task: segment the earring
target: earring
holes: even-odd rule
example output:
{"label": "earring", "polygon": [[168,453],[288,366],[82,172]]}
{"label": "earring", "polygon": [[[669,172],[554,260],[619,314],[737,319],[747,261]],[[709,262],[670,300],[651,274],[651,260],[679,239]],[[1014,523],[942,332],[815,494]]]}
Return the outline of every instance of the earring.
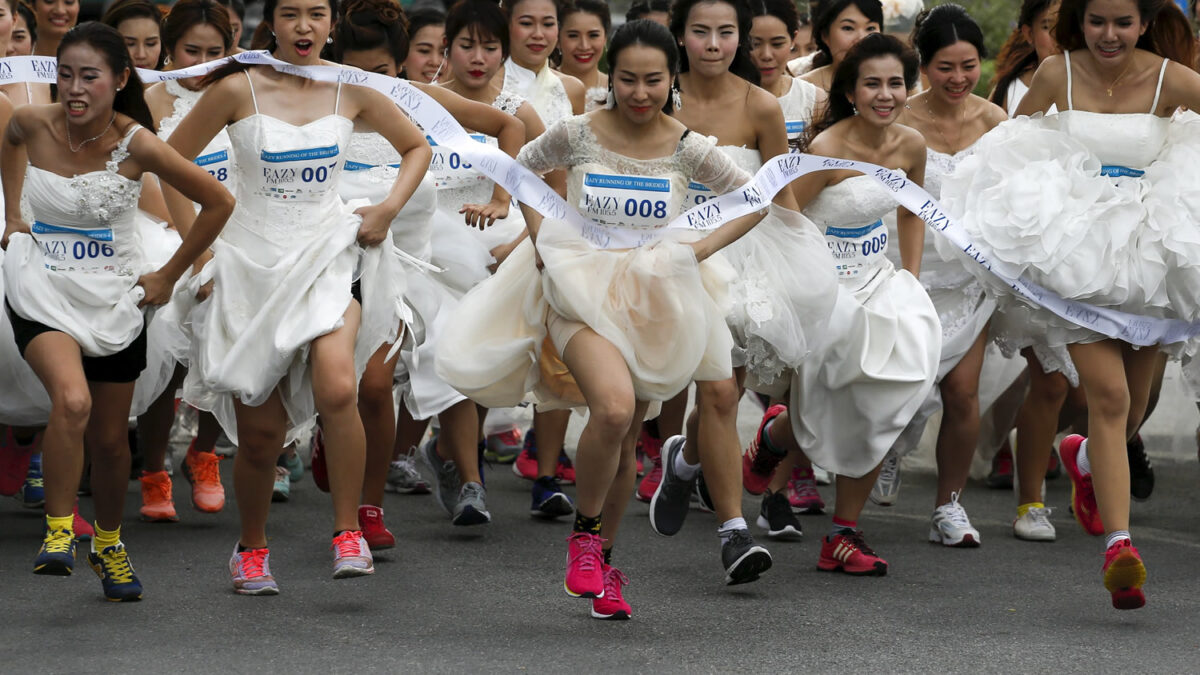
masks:
{"label": "earring", "polygon": [[672,100],[673,108],[677,111],[682,108],[682,103],[680,91],[677,87],[672,89]]}
{"label": "earring", "polygon": [[607,94],[605,105],[606,109],[610,110],[615,108],[615,98],[614,93],[612,88],[610,87]]}
{"label": "earring", "polygon": [[332,44],[333,42],[333,40],[331,36],[329,36],[328,38],[327,36],[326,44]]}
{"label": "earring", "polygon": [[854,115],[858,115],[857,106],[852,104],[852,110]]}

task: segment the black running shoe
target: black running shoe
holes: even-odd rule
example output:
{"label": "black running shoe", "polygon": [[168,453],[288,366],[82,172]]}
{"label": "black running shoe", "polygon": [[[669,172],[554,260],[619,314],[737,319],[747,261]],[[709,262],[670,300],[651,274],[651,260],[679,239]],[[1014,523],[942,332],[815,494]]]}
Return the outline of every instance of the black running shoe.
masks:
{"label": "black running shoe", "polygon": [[764,495],[761,504],[757,524],[761,528],[767,531],[767,536],[772,539],[797,541],[802,538],[801,524],[792,511],[789,501],[784,493],[767,491]]}
{"label": "black running shoe", "polygon": [[1151,463],[1146,453],[1144,443],[1138,433],[1127,444],[1127,453],[1130,472],[1130,482],[1131,496],[1138,501],[1144,501],[1149,499],[1153,491],[1155,483],[1155,478]]}
{"label": "black running shoe", "polygon": [[748,529],[740,529],[734,531],[722,546],[721,555],[726,574],[725,581],[726,585],[735,585],[756,581],[760,575],[772,566],[772,558],[768,551],[755,543]]}

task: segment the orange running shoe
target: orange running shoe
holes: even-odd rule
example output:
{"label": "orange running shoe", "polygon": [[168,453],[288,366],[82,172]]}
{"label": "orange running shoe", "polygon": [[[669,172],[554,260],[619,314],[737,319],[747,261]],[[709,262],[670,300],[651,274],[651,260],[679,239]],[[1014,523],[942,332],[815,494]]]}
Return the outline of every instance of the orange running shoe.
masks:
{"label": "orange running shoe", "polygon": [[183,468],[184,474],[191,484],[192,490],[192,505],[198,511],[209,513],[218,513],[223,509],[225,502],[225,492],[220,480],[219,464],[220,458],[215,453],[194,451],[194,445],[189,447],[185,457]]}
{"label": "orange running shoe", "polygon": [[152,522],[177,522],[178,518],[172,498],[172,481],[168,474],[164,471],[143,474],[140,478],[143,505],[140,509],[141,519]]}

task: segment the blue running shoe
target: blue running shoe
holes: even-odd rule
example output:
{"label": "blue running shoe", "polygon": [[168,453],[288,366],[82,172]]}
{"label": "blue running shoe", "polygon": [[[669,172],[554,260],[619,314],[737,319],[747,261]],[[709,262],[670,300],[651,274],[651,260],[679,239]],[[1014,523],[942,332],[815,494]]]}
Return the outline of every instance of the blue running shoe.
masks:
{"label": "blue running shoe", "polygon": [[136,601],[141,600],[143,589],[128,558],[124,543],[106,547],[98,553],[94,550],[94,539],[93,548],[88,555],[88,562],[101,581],[106,599],[113,602]]}
{"label": "blue running shoe", "polygon": [[31,457],[25,481],[21,490],[21,497],[22,505],[26,508],[39,508],[43,506],[45,501],[44,483],[42,469],[42,456],[40,452]]}
{"label": "blue running shoe", "polygon": [[74,533],[67,529],[54,529],[46,532],[42,546],[35,560],[34,574],[64,576],[72,575],[76,549]]}
{"label": "blue running shoe", "polygon": [[556,518],[573,514],[574,510],[573,504],[569,497],[563,492],[558,481],[553,477],[546,476],[537,479],[533,484],[532,493],[531,515],[541,518]]}

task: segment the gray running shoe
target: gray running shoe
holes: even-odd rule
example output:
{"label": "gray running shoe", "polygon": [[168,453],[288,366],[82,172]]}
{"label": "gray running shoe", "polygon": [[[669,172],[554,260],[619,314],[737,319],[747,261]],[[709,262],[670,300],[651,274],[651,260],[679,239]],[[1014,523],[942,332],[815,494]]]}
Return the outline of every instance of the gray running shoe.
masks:
{"label": "gray running shoe", "polygon": [[458,500],[454,508],[452,523],[457,526],[467,526],[487,524],[491,522],[491,516],[487,510],[485,501],[486,491],[483,486],[475,482],[468,482],[462,486],[458,496]]}
{"label": "gray running shoe", "polygon": [[726,574],[725,581],[726,585],[735,585],[756,581],[760,575],[772,566],[772,557],[766,549],[756,544],[748,529],[739,529],[732,532],[728,540],[722,544],[721,555]]}
{"label": "gray running shoe", "polygon": [[403,494],[428,494],[430,490],[429,486],[416,467],[416,447],[410,447],[409,451],[398,459],[390,463],[386,484],[387,491]]}
{"label": "gray running shoe", "polygon": [[435,436],[424,443],[420,449],[420,455],[430,474],[434,476],[436,481],[436,487],[434,495],[439,505],[449,514],[454,515],[452,508],[458,494],[460,481],[458,469],[454,462],[441,459],[437,453],[437,437]]}
{"label": "gray running shoe", "polygon": [[897,501],[902,481],[900,471],[900,459],[892,450],[885,457],[882,463],[880,472],[869,496],[870,501],[881,506],[891,506]]}
{"label": "gray running shoe", "polygon": [[671,436],[664,444],[662,449],[663,465],[662,479],[651,500],[650,509],[650,523],[653,530],[659,535],[672,536],[681,529],[688,513],[691,497],[695,488],[696,479],[684,480],[675,473],[675,458],[683,452],[686,439],[681,435]]}

